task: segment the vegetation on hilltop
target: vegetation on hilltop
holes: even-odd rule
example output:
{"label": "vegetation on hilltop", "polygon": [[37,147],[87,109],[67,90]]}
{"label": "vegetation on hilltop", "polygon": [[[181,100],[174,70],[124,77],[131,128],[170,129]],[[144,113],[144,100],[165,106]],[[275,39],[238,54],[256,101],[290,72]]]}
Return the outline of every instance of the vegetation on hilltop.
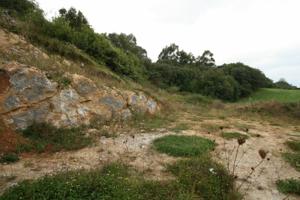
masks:
{"label": "vegetation on hilltop", "polygon": [[114,72],[122,76],[144,84],[149,82],[161,88],[166,89],[173,88],[173,91],[181,91],[199,94],[228,101],[235,101],[243,97],[247,97],[260,88],[267,87],[286,87],[286,84],[279,83],[273,84],[260,70],[252,68],[242,63],[225,64],[221,66],[216,66],[213,53],[208,50],[204,51],[199,57],[180,49],[176,44],[172,44],[162,49],[157,62],[153,63],[147,56],[147,51],[138,45],[135,36],[131,34],[100,34],[95,32],[82,12],[78,11],[74,8],[67,10],[63,8],[59,10],[59,15],[49,21],[44,17],[43,12],[34,1],[28,0],[5,0],[0,2],[1,19],[0,26],[22,35],[34,43],[43,47],[50,52],[54,52],[81,62],[92,62],[109,67]]}

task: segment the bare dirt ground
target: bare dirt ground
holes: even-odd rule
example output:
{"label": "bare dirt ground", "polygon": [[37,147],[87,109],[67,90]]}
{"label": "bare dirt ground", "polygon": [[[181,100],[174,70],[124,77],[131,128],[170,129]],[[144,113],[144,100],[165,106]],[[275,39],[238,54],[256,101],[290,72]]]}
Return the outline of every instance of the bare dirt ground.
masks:
{"label": "bare dirt ground", "polygon": [[[293,127],[280,127],[264,123],[253,121],[247,121],[233,118],[219,119],[200,119],[185,112],[176,123],[183,123],[188,124],[188,130],[184,130],[179,134],[190,135],[197,135],[215,140],[218,145],[213,154],[216,160],[222,163],[227,167],[229,161],[229,170],[232,171],[233,162],[237,144],[237,140],[225,140],[219,135],[222,131],[226,132],[237,131],[241,133],[247,134],[251,137],[239,149],[239,153],[237,157],[237,165],[235,174],[237,177],[236,186],[241,187],[241,191],[245,196],[245,200],[281,200],[286,199],[295,200],[300,198],[293,196],[287,196],[280,194],[276,188],[276,180],[288,178],[300,178],[300,173],[283,160],[281,153],[287,150],[284,142],[296,136],[292,134],[294,131]],[[50,155],[44,155],[24,156],[18,163],[7,165],[0,165],[0,192],[22,180],[29,179],[35,179],[48,174],[54,174],[58,172],[77,169],[89,169],[98,168],[109,162],[120,161],[127,163],[131,166],[145,173],[146,177],[157,180],[167,179],[172,177],[165,171],[166,164],[176,161],[176,159],[166,155],[155,152],[151,147],[151,142],[156,138],[169,134],[176,134],[166,129],[149,133],[124,134],[114,138],[107,138],[101,137],[95,146],[72,152],[61,152]],[[248,179],[247,177],[251,171],[251,167],[254,167],[262,160],[258,153],[261,148],[268,152],[267,157]]]}

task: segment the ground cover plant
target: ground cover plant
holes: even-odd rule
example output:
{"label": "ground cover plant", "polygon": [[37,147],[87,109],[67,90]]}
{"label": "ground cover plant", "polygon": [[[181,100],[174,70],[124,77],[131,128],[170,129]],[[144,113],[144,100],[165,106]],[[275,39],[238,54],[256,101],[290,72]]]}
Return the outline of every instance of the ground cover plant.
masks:
{"label": "ground cover plant", "polygon": [[295,194],[300,195],[300,180],[292,179],[288,179],[284,180],[281,180],[277,181],[277,187],[279,191],[285,194]]}
{"label": "ground cover plant", "polygon": [[153,141],[154,148],[158,151],[162,153],[165,153],[172,156],[184,157],[188,157],[199,156],[208,152],[214,148],[215,144],[214,142],[208,139],[200,137],[194,136],[186,136],[172,135],[168,135],[170,136],[165,136],[157,139]]}

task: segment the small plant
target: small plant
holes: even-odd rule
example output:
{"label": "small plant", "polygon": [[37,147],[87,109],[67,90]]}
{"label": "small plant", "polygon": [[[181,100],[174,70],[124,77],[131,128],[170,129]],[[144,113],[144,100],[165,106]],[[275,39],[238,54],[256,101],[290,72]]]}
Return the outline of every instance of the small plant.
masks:
{"label": "small plant", "polygon": [[228,140],[241,138],[248,139],[249,137],[248,135],[242,134],[238,132],[222,132],[221,135],[222,137]]}
{"label": "small plant", "polygon": [[277,187],[279,191],[285,194],[295,194],[300,195],[300,180],[292,179],[289,179],[285,180],[280,180],[276,182]]}
{"label": "small plant", "polygon": [[0,157],[0,163],[3,163],[8,164],[13,163],[19,161],[19,156],[17,154],[13,153],[7,153],[3,155]]}
{"label": "small plant", "polygon": [[172,156],[185,157],[189,157],[198,156],[206,153],[214,148],[215,144],[214,142],[208,139],[200,137],[194,136],[186,136],[170,135],[154,140],[153,144],[155,149],[160,152],[165,153]]}

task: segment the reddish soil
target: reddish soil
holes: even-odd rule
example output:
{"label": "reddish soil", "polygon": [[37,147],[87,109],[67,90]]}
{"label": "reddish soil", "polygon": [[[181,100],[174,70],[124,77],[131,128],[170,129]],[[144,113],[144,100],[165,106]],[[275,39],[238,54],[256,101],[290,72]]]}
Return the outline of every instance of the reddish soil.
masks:
{"label": "reddish soil", "polygon": [[0,95],[6,92],[6,91],[10,85],[9,79],[9,75],[5,72],[6,71],[0,70]]}
{"label": "reddish soil", "polygon": [[0,121],[0,154],[4,153],[13,152],[16,150],[17,145],[24,142],[25,141],[24,138],[23,138],[15,132],[9,128],[8,128]]}

